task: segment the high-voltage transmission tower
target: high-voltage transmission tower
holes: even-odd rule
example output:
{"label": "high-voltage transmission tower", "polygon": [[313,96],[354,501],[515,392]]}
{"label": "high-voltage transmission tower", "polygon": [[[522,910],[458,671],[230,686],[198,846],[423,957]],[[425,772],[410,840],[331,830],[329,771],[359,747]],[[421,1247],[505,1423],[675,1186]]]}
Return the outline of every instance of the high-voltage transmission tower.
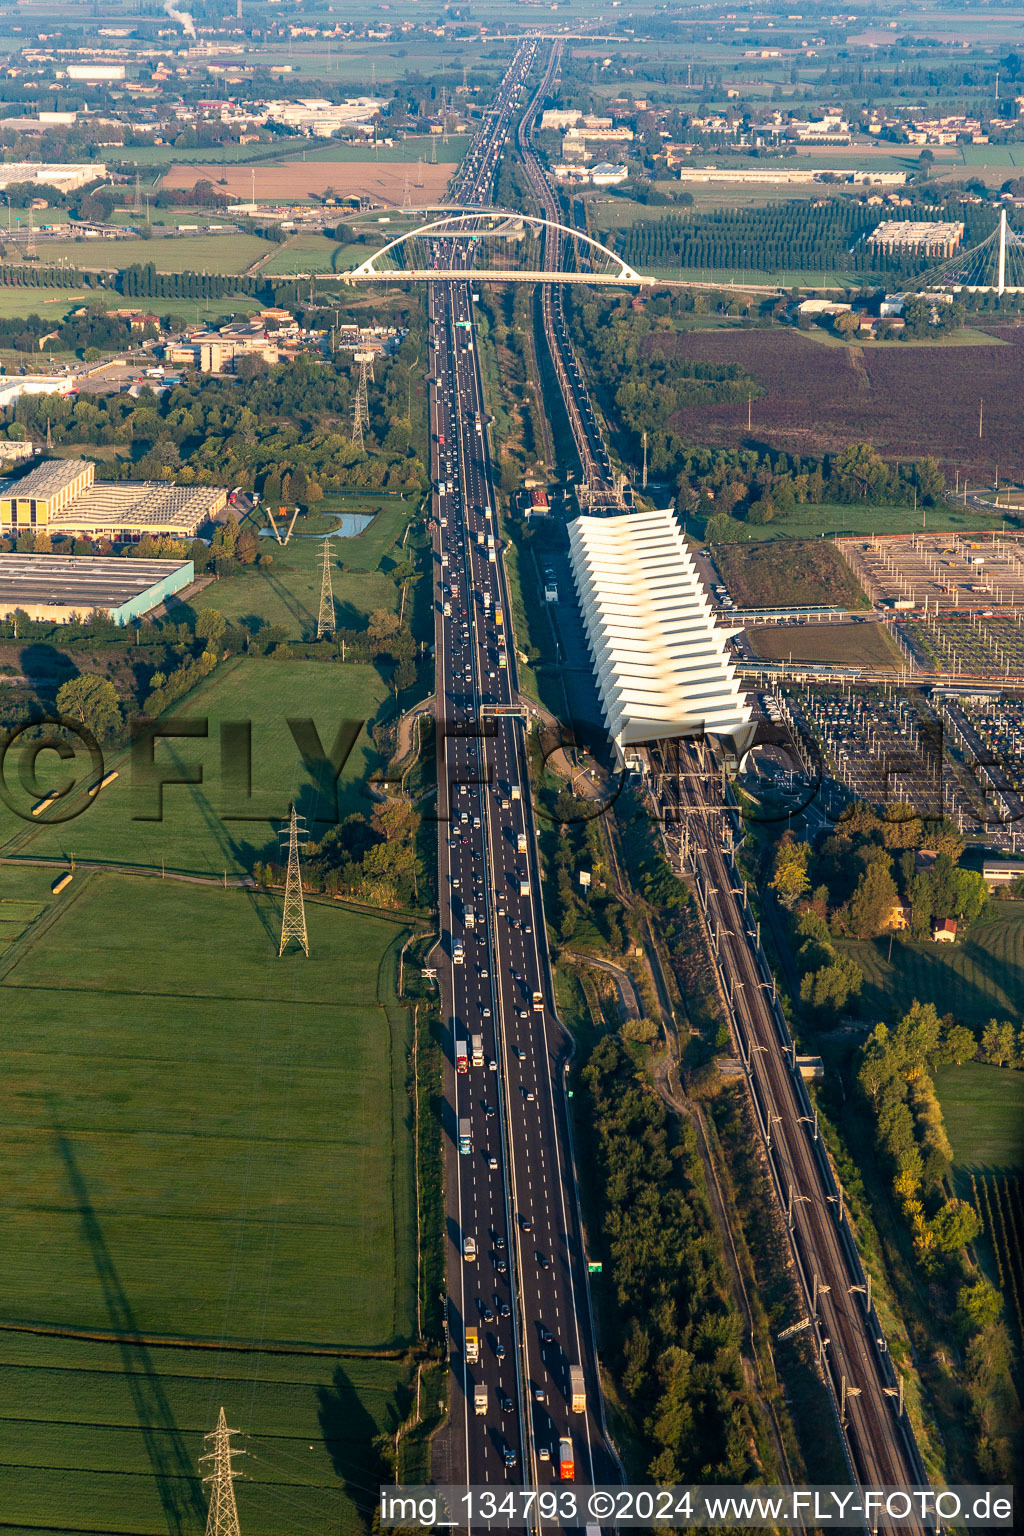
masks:
{"label": "high-voltage transmission tower", "polygon": [[212,1470],[203,1476],[203,1481],[211,1485],[209,1509],[205,1536],[241,1536],[233,1485],[234,1472],[232,1458],[245,1452],[231,1446],[230,1436],[239,1432],[228,1428],[223,1407],[221,1407],[216,1429],[204,1437],[206,1443],[213,1442],[213,1449],[199,1458],[201,1463],[212,1462]]}
{"label": "high-voltage transmission tower", "polygon": [[373,352],[362,351],[354,353],[354,361],[359,365],[359,371],[353,416],[352,442],[364,451],[364,429],[369,425],[367,381],[373,379]]}
{"label": "high-voltage transmission tower", "polygon": [[300,847],[306,836],[305,820],[297,815],[293,802],[287,833],[283,832],[279,836],[288,838],[288,857],[279,956],[283,955],[290,940],[295,938],[308,958],[309,948],[299,861]]}
{"label": "high-voltage transmission tower", "polygon": [[333,632],[335,627],[335,613],[329,549],[329,536],[325,536],[323,542],[323,554],[321,587],[317,629],[317,639],[321,639],[326,635]]}

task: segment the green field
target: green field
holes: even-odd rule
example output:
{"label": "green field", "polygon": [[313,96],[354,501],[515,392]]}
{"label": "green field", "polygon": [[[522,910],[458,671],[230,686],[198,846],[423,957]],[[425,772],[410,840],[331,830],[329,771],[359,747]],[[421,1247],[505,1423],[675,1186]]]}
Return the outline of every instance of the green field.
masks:
{"label": "green field", "polygon": [[[311,836],[321,836],[326,827],[315,818],[323,810],[311,772],[305,767],[286,721],[290,718],[312,718],[329,753],[341,720],[372,721],[387,693],[386,684],[372,665],[239,659],[226,663],[172,712],[208,719],[208,737],[156,743],[156,761],[183,773],[202,765],[205,782],[164,789],[163,820],[137,819],[156,812],[155,800],[138,789],[126,751],[112,756],[106,766],[119,770],[119,777],[75,818],[52,827],[16,818],[6,806],[0,807],[0,853],[51,859],[74,857],[107,865],[122,863],[218,876],[245,873],[254,861],[276,856],[277,830],[292,801],[310,820]],[[252,799],[246,802],[224,785],[219,772],[221,725],[225,721],[251,721]],[[364,727],[338,780],[339,815],[372,808],[364,781],[377,759]],[[39,761],[39,778],[45,789],[67,774],[49,752],[50,766]],[[224,813],[252,818],[247,820],[224,819]]]}
{"label": "green field", "polygon": [[790,625],[747,628],[746,637],[757,656],[769,660],[784,661],[789,659],[899,669],[905,664],[903,656],[889,636],[886,626],[881,624],[812,623],[796,628]]}
{"label": "green field", "polygon": [[1024,1073],[977,1062],[965,1062],[959,1066],[947,1065],[937,1069],[935,1080],[946,1128],[952,1145],[956,1167],[970,1170],[1019,1169],[1024,1167]]}
{"label": "green field", "polygon": [[969,1026],[982,1026],[992,1018],[1019,1020],[1024,1009],[1024,909],[1011,901],[993,901],[966,937],[953,945],[897,940],[888,959],[889,939],[836,942],[857,960],[866,974],[860,1001],[860,1013],[869,1020],[891,1022],[904,1014],[914,1000],[933,1002],[941,1013],[951,1012]]}
{"label": "green field", "polygon": [[953,505],[914,510],[910,505],[867,506],[843,504],[808,504],[797,506],[792,514],[776,516],[769,525],[750,525],[750,539],[758,542],[789,538],[814,539],[826,535],[859,535],[977,529],[998,524],[1000,520],[995,514],[988,514],[974,506],[964,507]]}
{"label": "green field", "polygon": [[[5,1294],[0,1341],[0,1409],[6,1446],[0,1496],[5,1528],[141,1533],[202,1529],[203,1510],[192,1482],[201,1440],[223,1403],[230,1423],[246,1433],[248,1479],[237,1494],[245,1529],[277,1536],[304,1510],[309,1528],[349,1531],[357,1524],[350,1496],[368,1493],[372,1434],[396,1423],[409,1368],[403,1360],[360,1360],[348,1352],[405,1345],[415,1331],[415,1223],[406,1067],[411,1022],[392,992],[401,924],[316,903],[307,907],[311,953],[277,959],[278,897],[98,875],[78,879],[48,907],[25,945],[7,949],[0,989],[5,1029],[0,1121],[4,1170],[0,1248]],[[44,1337],[17,1328],[60,1328],[110,1336],[109,1340]],[[13,880],[24,896],[33,872],[16,870]],[[293,1352],[305,1344],[327,1351],[321,1359]],[[210,1347],[170,1350],[164,1338]],[[11,876],[0,866],[0,894]]]}
{"label": "green field", "polygon": [[[315,638],[320,595],[322,550],[320,539],[301,536],[303,519],[289,543],[283,547],[274,540],[262,541],[274,557],[272,565],[245,569],[204,589],[190,604],[195,610],[213,607],[232,620],[254,628],[257,620],[284,627],[291,639]],[[413,507],[411,502],[393,498],[369,495],[339,499],[338,508],[348,512],[379,513],[374,523],[356,537],[331,539],[333,566],[332,581],[338,627],[362,629],[367,615],[376,608],[397,609],[401,594],[388,576],[377,568],[385,552],[400,535]],[[323,506],[333,505],[328,497]]]}
{"label": "green field", "polygon": [[311,273],[343,271],[357,265],[370,255],[374,247],[355,243],[341,244],[334,240],[314,233],[303,233],[290,238],[284,246],[280,247],[261,270],[266,275],[288,275],[296,273]]}
{"label": "green field", "polygon": [[46,244],[45,255],[50,265],[63,261],[81,270],[119,270],[134,264],[153,263],[158,272],[179,273],[187,270],[223,274],[240,274],[259,257],[276,249],[272,243],[250,235],[232,235],[186,236],[144,240],[139,239],[60,241]]}

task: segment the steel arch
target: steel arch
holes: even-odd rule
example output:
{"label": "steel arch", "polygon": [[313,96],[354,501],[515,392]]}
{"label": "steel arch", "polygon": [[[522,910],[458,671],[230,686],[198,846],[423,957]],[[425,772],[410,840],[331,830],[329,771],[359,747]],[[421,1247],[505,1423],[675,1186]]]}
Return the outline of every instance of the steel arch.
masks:
{"label": "steel arch", "polygon": [[578,240],[592,248],[618,267],[618,271],[611,274],[568,273],[555,269],[548,272],[515,273],[502,271],[489,274],[479,270],[452,271],[451,275],[465,280],[471,275],[475,278],[492,275],[506,281],[515,281],[519,276],[523,279],[604,283],[646,284],[650,282],[615,253],[589,235],[554,220],[507,209],[466,207],[447,211],[444,217],[427,223],[397,236],[355,268],[344,274],[348,279],[413,278],[439,278],[449,273],[416,269],[412,270],[379,271],[375,263],[408,241],[424,236],[437,235],[460,239],[460,231],[449,227],[471,219],[489,218],[499,222],[513,221],[536,228],[550,229],[561,236]]}

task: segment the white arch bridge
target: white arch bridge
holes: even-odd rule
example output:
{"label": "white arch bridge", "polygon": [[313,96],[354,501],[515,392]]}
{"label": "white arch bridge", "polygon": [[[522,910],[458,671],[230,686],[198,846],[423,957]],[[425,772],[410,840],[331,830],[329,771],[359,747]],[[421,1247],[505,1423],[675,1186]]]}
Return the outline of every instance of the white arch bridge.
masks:
{"label": "white arch bridge", "polygon": [[491,208],[445,208],[440,217],[401,233],[353,269],[335,274],[346,281],[480,281],[569,283],[644,286],[653,283],[593,237],[555,221],[515,211]]}

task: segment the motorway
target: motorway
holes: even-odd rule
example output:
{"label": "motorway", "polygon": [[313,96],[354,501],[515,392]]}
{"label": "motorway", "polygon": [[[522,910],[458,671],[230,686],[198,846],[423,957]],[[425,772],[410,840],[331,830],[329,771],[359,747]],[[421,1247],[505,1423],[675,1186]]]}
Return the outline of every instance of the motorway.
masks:
{"label": "motorway", "polygon": [[[694,882],[755,1111],[766,1145],[769,1165],[788,1224],[797,1273],[804,1290],[819,1357],[840,1415],[853,1481],[869,1486],[926,1483],[921,1456],[906,1416],[899,1413],[898,1384],[847,1219],[842,1196],[795,1060],[795,1051],[732,857],[727,815],[713,797],[717,777],[702,744],[679,741],[651,749],[651,760],[665,796],[665,815],[686,820]],[[922,1524],[905,1519],[902,1531],[923,1531]]]}
{"label": "motorway", "polygon": [[[434,538],[440,944],[435,952],[445,1025],[447,1321],[452,1371],[450,1420],[434,1460],[435,1481],[545,1484],[558,1476],[558,1440],[571,1433],[578,1479],[618,1479],[604,1433],[565,1086],[570,1043],[555,1015],[509,605],[501,549],[470,283],[445,281],[428,287]],[[535,44],[518,48],[483,127],[451,188],[452,202],[485,204],[534,59]],[[574,1414],[569,1409],[570,1366],[584,1369],[587,1408]],[[438,240],[432,255],[438,269],[473,259],[470,246],[459,255]],[[479,1330],[479,1361],[467,1359],[466,1328]],[[483,1065],[471,1064],[474,1035],[482,1037]],[[458,1044],[466,1046],[466,1070],[455,1069]],[[484,1412],[474,1410],[477,1389],[487,1389]]]}

